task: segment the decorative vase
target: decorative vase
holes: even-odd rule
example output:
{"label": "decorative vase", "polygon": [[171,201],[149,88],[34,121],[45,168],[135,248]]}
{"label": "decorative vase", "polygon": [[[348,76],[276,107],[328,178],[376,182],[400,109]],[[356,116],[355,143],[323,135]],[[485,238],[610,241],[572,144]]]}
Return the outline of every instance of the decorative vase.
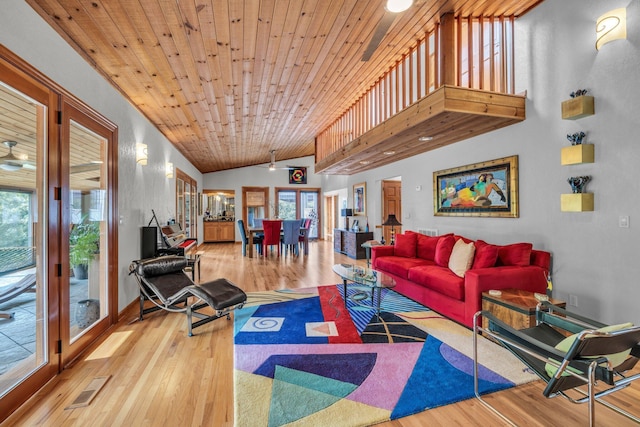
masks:
{"label": "decorative vase", "polygon": [[590,176],[580,176],[576,177],[571,177],[567,180],[571,187],[573,193],[583,193],[585,189],[586,184],[590,181]]}
{"label": "decorative vase", "polygon": [[97,321],[100,317],[100,305],[99,300],[93,299],[86,299],[78,301],[76,308],[76,321],[78,328],[83,329],[91,325]]}
{"label": "decorative vase", "polygon": [[86,280],[88,277],[88,265],[84,264],[81,264],[73,267],[74,277],[77,280]]}

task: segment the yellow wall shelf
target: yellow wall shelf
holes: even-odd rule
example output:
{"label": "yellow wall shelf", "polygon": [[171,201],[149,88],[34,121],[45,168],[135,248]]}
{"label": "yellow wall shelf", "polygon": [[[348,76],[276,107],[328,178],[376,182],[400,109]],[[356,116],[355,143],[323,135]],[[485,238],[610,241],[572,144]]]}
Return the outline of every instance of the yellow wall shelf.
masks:
{"label": "yellow wall shelf", "polygon": [[562,102],[562,119],[574,120],[595,114],[594,101],[594,97],[592,96],[582,95]]}
{"label": "yellow wall shelf", "polygon": [[574,145],[562,148],[561,153],[561,165],[569,165],[587,163],[594,163],[595,157],[594,148],[594,144],[581,144],[579,145]]}
{"label": "yellow wall shelf", "polygon": [[594,193],[570,193],[568,194],[561,194],[561,211],[566,212],[579,212],[594,211]]}

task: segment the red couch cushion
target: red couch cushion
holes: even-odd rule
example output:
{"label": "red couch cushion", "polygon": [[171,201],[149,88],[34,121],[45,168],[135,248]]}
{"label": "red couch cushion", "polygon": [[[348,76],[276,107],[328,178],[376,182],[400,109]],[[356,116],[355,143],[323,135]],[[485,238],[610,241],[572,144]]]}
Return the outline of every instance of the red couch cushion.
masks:
{"label": "red couch cushion", "polygon": [[375,268],[379,271],[391,273],[404,279],[407,279],[409,270],[413,267],[432,264],[434,262],[417,258],[410,258],[394,256],[377,257]]}
{"label": "red couch cushion", "polygon": [[431,266],[426,266],[422,267],[415,267],[410,269],[408,279],[413,282],[442,294],[460,301],[464,300],[464,279],[458,276],[447,267]]}
{"label": "red couch cushion", "polygon": [[415,258],[417,251],[417,233],[408,233],[404,234],[395,234],[394,251],[394,255],[397,256],[411,258]]}
{"label": "red couch cushion", "polygon": [[490,244],[482,240],[478,240],[475,242],[476,250],[474,257],[474,261],[471,269],[486,268],[495,266],[498,256],[498,246]]}
{"label": "red couch cushion", "polygon": [[440,237],[434,236],[429,236],[421,234],[417,234],[417,257],[420,258],[433,261],[435,260],[436,248],[439,238]]}
{"label": "red couch cushion", "polygon": [[447,235],[445,236],[441,236],[438,241],[436,247],[435,260],[434,258],[436,264],[442,267],[448,267],[449,259],[455,243],[455,239],[453,235]]}
{"label": "red couch cushion", "polygon": [[508,266],[526,266],[530,265],[530,261],[532,248],[532,243],[517,243],[498,247],[498,259],[496,265],[501,266],[501,265]]}

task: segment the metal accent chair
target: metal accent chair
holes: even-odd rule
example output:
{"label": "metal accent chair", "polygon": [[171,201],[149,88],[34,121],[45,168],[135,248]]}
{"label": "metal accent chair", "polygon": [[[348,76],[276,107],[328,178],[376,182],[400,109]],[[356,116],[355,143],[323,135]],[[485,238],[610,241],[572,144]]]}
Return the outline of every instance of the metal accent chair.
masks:
{"label": "metal accent chair", "polygon": [[280,254],[280,233],[282,225],[283,220],[263,220],[264,237],[262,245],[263,254],[266,258],[267,254],[267,246],[277,246],[278,257]]}
{"label": "metal accent chair", "polygon": [[[242,252],[243,256],[247,256],[247,246],[249,243],[249,239],[247,235],[246,230],[244,226],[244,221],[240,218],[237,223],[241,238],[242,242]],[[261,250],[263,237],[259,236],[254,236],[253,239],[252,244],[257,245],[259,253],[261,253]]]}
{"label": "metal accent chair", "polygon": [[[247,298],[246,293],[226,279],[222,278],[201,284],[195,284],[184,271],[188,264],[188,259],[178,256],[164,256],[160,257],[133,261],[129,268],[129,274],[134,274],[140,290],[140,321],[144,320],[143,315],[160,309],[172,312],[184,312],[187,316],[188,335],[193,336],[192,329],[225,316],[230,320],[230,314],[233,310],[242,308]],[[151,301],[155,306],[147,308],[144,307],[147,300]],[[208,310],[207,305],[214,310],[213,314]],[[190,302],[189,297],[195,297],[195,301]],[[201,319],[193,322],[193,317]]]}
{"label": "metal accent chair", "polygon": [[[516,425],[488,403],[482,399],[478,391],[478,363],[477,344],[479,333],[483,333],[509,350],[536,373],[547,384],[542,394],[547,398],[562,396],[574,403],[588,403],[590,426],[595,425],[595,402],[602,404],[640,424],[640,418],[601,398],[629,386],[631,382],[640,378],[640,374],[626,375],[636,364],[640,355],[640,327],[627,324],[608,326],[568,311],[545,301],[537,305],[536,316],[537,323],[535,327],[517,330],[506,324],[487,311],[480,311],[474,315],[474,387],[476,396],[480,402],[511,425]],[[488,322],[486,327],[481,326],[482,317]],[[596,391],[596,383],[600,383],[601,387]]]}

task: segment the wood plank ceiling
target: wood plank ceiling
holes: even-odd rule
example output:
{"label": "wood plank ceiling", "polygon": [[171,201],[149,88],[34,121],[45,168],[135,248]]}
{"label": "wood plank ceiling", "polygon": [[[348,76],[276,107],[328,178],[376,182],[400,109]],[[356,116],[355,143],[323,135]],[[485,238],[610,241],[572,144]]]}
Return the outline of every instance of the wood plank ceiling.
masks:
{"label": "wood plank ceiling", "polygon": [[384,0],[26,0],[36,11],[130,101],[203,173],[270,162],[269,150],[276,150],[276,162],[314,154],[314,137],[338,117],[436,23],[443,13],[452,11],[458,16],[523,15],[542,0],[416,0],[411,9],[398,15],[369,62],[360,60],[376,28],[385,15]]}

